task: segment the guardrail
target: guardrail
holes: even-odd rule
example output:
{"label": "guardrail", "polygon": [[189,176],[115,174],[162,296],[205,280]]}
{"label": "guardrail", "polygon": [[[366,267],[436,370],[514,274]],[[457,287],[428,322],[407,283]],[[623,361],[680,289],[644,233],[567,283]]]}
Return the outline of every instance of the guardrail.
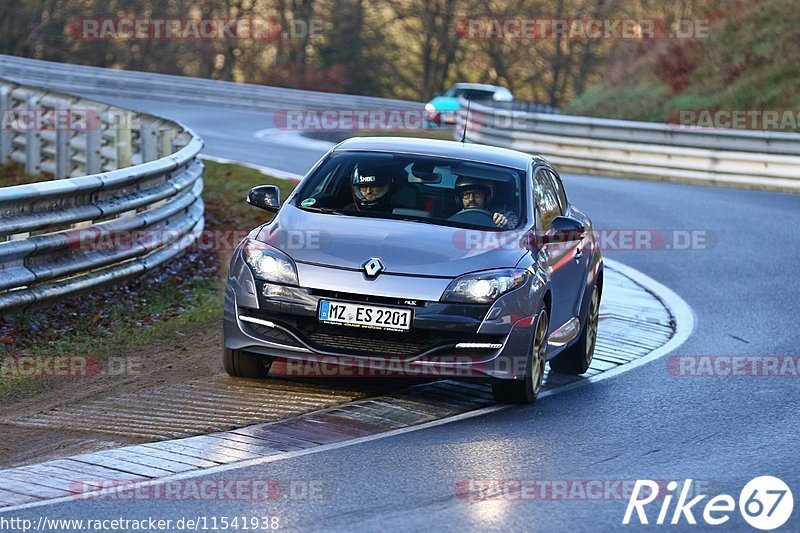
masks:
{"label": "guardrail", "polygon": [[[800,134],[783,132],[697,128],[665,124],[579,117],[508,110],[473,102],[469,116],[468,140],[542,155],[567,172],[717,184],[796,191],[800,190]],[[466,116],[464,100],[455,133],[458,139]]]}
{"label": "guardrail", "polygon": [[165,101],[195,104],[199,103],[252,110],[271,111],[294,108],[392,109],[422,112],[424,103],[381,98],[283,88],[172,75],[137,72],[50,62],[4,55],[0,55],[0,77],[10,78],[19,82],[69,91],[84,92],[105,96],[138,98],[149,96]]}
{"label": "guardrail", "polygon": [[81,292],[126,279],[152,269],[182,253],[204,228],[202,164],[197,157],[204,142],[190,130],[174,122],[67,95],[0,79],[0,108],[6,116],[21,117],[65,109],[79,116],[90,117],[86,127],[46,129],[31,127],[18,132],[0,128],[0,163],[12,159],[25,162],[27,172],[50,172],[63,179],[0,188],[0,313]]}
{"label": "guardrail", "polygon": [[490,107],[497,109],[501,109],[515,111],[521,111],[531,113],[561,114],[560,108],[537,102],[521,100],[514,100],[509,102],[499,101],[490,101]]}

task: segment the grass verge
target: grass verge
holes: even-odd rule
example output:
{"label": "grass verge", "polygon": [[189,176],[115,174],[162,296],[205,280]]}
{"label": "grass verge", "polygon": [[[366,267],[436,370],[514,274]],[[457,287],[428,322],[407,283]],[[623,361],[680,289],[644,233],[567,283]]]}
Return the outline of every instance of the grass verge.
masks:
{"label": "grass verge", "polygon": [[29,175],[25,173],[25,165],[16,161],[8,161],[0,165],[0,187],[4,187],[31,183],[52,180],[53,176],[47,173],[41,173],[33,175]]}

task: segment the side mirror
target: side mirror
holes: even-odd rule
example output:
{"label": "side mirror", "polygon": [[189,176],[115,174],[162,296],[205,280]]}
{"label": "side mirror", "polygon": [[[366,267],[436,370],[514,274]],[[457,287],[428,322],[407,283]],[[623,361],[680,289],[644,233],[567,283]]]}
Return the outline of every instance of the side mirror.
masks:
{"label": "side mirror", "polygon": [[278,187],[273,185],[262,185],[251,189],[247,198],[247,202],[251,205],[274,213],[280,209],[280,191]]}
{"label": "side mirror", "polygon": [[560,216],[553,219],[550,229],[543,235],[542,244],[556,243],[560,243],[580,240],[584,238],[587,230],[583,223],[576,219],[565,216]]}

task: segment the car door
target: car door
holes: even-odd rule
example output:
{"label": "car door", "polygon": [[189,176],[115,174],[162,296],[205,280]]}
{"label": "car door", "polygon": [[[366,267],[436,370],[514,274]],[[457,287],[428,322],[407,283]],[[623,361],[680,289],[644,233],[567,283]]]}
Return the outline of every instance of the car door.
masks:
{"label": "car door", "polygon": [[[540,239],[536,239],[541,243],[539,249],[539,260],[550,272],[552,292],[551,331],[554,331],[578,314],[577,310],[583,278],[581,264],[582,255],[580,247],[582,241],[575,241],[547,243]],[[535,174],[534,185],[534,198],[536,213],[536,232],[541,236],[547,235],[555,218],[565,214],[552,176],[547,168],[539,168]]]}
{"label": "car door", "polygon": [[592,249],[590,242],[591,222],[584,214],[574,209],[568,201],[562,181],[556,172],[551,169],[547,169],[547,172],[551,178],[553,184],[561,207],[562,213],[583,223],[587,230],[587,234],[579,241],[574,241],[575,249],[575,256],[576,265],[574,283],[574,303],[572,304],[573,316],[579,316],[585,289],[585,284],[592,260]]}

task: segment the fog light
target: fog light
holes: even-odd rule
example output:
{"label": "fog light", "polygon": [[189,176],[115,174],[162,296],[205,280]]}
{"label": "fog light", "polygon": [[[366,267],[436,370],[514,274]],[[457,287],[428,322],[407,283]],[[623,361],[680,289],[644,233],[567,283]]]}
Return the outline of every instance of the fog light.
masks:
{"label": "fog light", "polygon": [[457,349],[497,349],[502,348],[503,345],[499,343],[459,343],[454,347]]}

